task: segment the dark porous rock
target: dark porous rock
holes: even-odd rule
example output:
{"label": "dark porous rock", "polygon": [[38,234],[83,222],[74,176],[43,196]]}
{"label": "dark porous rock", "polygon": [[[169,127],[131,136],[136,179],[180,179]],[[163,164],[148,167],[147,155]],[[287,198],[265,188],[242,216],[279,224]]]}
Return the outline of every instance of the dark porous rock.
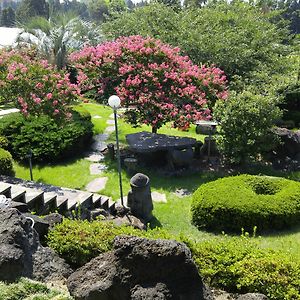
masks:
{"label": "dark porous rock", "polygon": [[95,220],[95,219],[100,217],[100,216],[104,218],[105,218],[109,217],[109,214],[107,210],[101,208],[97,208],[90,211],[90,220]]}
{"label": "dark porous rock", "polygon": [[62,280],[69,277],[73,271],[68,264],[66,264],[64,260],[57,255],[53,250],[47,247],[39,247],[32,257],[33,259],[33,279],[40,281]]}
{"label": "dark porous rock", "polygon": [[25,213],[29,212],[28,205],[25,203],[13,201],[11,201],[9,205],[10,208],[14,208],[18,209],[21,213]]}
{"label": "dark porous rock", "polygon": [[[50,271],[53,277],[62,277],[65,272],[61,269],[66,268],[67,275],[69,275],[69,267],[53,252],[42,247],[39,241],[39,237],[35,229],[31,227],[32,223],[22,214],[16,209],[12,208],[0,209],[0,280],[13,281],[20,277],[37,278],[42,281],[46,281]],[[47,273],[41,269],[49,268],[48,275],[42,276]]]}
{"label": "dark porous rock", "polygon": [[63,219],[63,216],[61,214],[57,213],[52,213],[48,215],[47,214],[44,218],[44,222],[45,220],[49,225],[49,229],[55,228],[53,227],[56,225],[62,223]]}
{"label": "dark porous rock", "polygon": [[49,227],[49,223],[44,219],[36,215],[35,215],[28,213],[24,213],[23,215],[28,218],[31,218],[33,221],[33,227],[39,235],[40,239],[43,240],[48,233]]}
{"label": "dark porous rock", "polygon": [[243,295],[242,295],[237,298],[237,300],[267,300],[270,299],[266,296],[262,294],[258,293],[248,293]]}
{"label": "dark porous rock", "polygon": [[24,276],[30,277],[32,273],[32,252],[36,251],[39,242],[38,240],[38,236],[35,230],[32,230],[30,222],[27,222],[26,218],[16,209],[12,208],[9,208],[0,210],[0,280],[14,281],[17,277]]}
{"label": "dark porous rock", "polygon": [[285,157],[296,158],[297,156],[300,152],[300,130],[296,131],[294,131],[284,128],[275,128],[274,131],[277,136],[279,136],[281,143],[275,150],[275,151],[279,157]]}
{"label": "dark porous rock", "polygon": [[172,299],[172,296],[169,290],[165,284],[161,283],[158,283],[154,286],[142,286],[138,285],[134,287],[131,291],[131,299],[134,300],[141,300],[152,299],[161,300]]}
{"label": "dark porous rock", "polygon": [[120,300],[139,299],[210,300],[214,299],[211,293],[203,283],[191,256],[190,250],[183,244],[175,241],[165,240],[151,240],[135,237],[121,236],[115,238],[113,251],[100,255],[72,274],[68,279],[68,288],[72,296],[77,300]]}
{"label": "dark porous rock", "polygon": [[127,226],[131,226],[137,229],[144,230],[147,228],[144,222],[138,218],[130,214],[128,214],[122,217],[117,217],[111,220],[118,226],[127,225]]}

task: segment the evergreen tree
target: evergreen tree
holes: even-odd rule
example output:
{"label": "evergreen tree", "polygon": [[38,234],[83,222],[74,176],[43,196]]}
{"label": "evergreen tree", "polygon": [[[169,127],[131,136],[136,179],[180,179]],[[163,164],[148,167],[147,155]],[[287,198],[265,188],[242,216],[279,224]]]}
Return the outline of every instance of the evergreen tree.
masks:
{"label": "evergreen tree", "polygon": [[15,23],[15,10],[10,7],[6,8],[4,8],[1,13],[0,24],[0,26],[7,27],[14,27]]}
{"label": "evergreen tree", "polygon": [[16,18],[18,21],[22,23],[26,23],[29,19],[36,16],[40,16],[45,18],[49,18],[49,4],[44,0],[23,0],[23,1],[18,8],[16,14]]}

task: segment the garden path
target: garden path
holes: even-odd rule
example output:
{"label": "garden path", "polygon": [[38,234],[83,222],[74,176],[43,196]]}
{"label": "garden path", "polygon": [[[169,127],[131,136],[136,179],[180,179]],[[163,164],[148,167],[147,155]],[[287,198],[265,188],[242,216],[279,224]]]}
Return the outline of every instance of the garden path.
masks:
{"label": "garden path", "polygon": [[[107,148],[107,141],[111,133],[115,131],[115,127],[113,126],[114,122],[114,116],[113,113],[107,121],[107,126],[103,134],[99,134],[94,137],[95,142],[91,145],[92,151],[87,154],[85,158],[93,163],[90,166],[90,175],[101,175],[107,168],[105,164],[100,162],[104,160],[104,156],[101,152]],[[104,189],[106,185],[108,178],[106,177],[99,177],[88,183],[85,189],[90,192],[97,192]]]}
{"label": "garden path", "polygon": [[[107,141],[111,133],[115,131],[114,120],[114,114],[111,114],[106,122],[107,126],[103,133],[95,136],[94,137],[95,142],[92,145],[92,151],[86,155],[85,159],[86,159],[92,162],[90,166],[90,175],[100,175],[108,168],[103,161],[104,160],[104,156],[101,152],[107,149]],[[108,177],[100,177],[93,180],[86,185],[86,190],[90,192],[96,192],[100,191],[104,189],[108,180]],[[167,201],[166,194],[155,191],[151,193],[152,195],[152,201],[157,202],[166,203]],[[127,197],[125,195],[124,199],[126,204]]]}

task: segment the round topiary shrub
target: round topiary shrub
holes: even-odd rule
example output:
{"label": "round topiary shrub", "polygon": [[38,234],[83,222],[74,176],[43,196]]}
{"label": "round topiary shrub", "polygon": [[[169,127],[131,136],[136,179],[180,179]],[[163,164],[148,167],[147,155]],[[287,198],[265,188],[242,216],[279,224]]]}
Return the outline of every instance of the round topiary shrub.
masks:
{"label": "round topiary shrub", "polygon": [[11,154],[7,151],[1,148],[0,149],[0,175],[7,175],[11,174],[13,169],[12,158]]}
{"label": "round topiary shrub", "polygon": [[256,226],[259,231],[276,230],[287,228],[300,223],[300,183],[295,181],[282,178],[263,176],[241,175],[231,177],[223,178],[200,186],[193,196],[191,211],[192,211],[192,222],[200,229],[205,229],[215,231],[220,231],[241,232],[242,227],[249,232]]}

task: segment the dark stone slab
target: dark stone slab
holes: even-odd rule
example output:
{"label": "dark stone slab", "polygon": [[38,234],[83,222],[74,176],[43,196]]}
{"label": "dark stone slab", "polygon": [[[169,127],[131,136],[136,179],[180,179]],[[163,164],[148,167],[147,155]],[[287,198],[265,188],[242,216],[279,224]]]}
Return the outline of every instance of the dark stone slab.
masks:
{"label": "dark stone slab", "polygon": [[196,143],[196,139],[192,138],[186,137],[171,136],[162,134],[158,134],[147,132],[138,132],[140,133],[130,134],[126,135],[126,139],[129,146],[132,151],[139,153],[146,153],[160,151],[167,151],[176,149],[180,149],[178,150],[194,147]]}

